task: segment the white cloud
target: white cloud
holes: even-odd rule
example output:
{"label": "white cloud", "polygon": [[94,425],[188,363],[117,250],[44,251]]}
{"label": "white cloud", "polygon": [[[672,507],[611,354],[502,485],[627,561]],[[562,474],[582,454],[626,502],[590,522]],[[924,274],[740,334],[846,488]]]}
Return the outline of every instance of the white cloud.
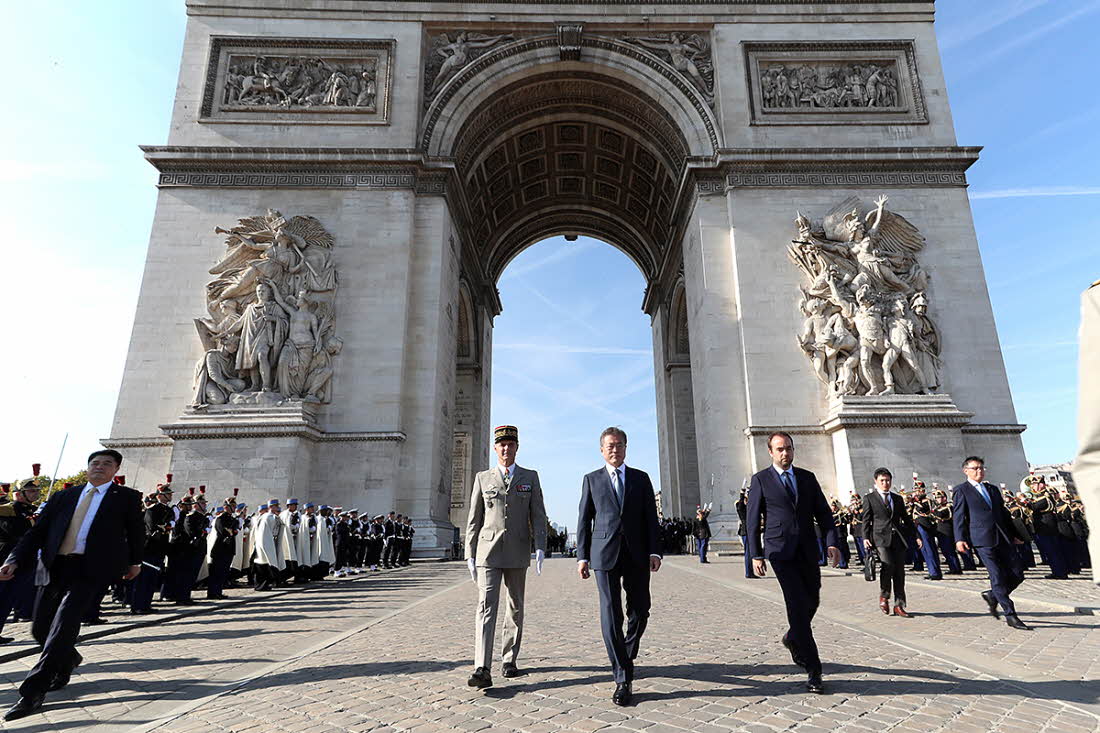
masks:
{"label": "white cloud", "polygon": [[974,12],[967,15],[968,24],[947,27],[939,33],[939,41],[941,49],[948,50],[959,46],[1025,14],[1038,7],[1047,4],[1051,0],[1019,0],[1013,3],[1003,2],[983,5],[981,13]]}
{"label": "white cloud", "polygon": [[996,47],[989,52],[971,61],[968,65],[971,70],[980,67],[1013,50],[1026,45],[1066,25],[1084,15],[1093,13],[1100,9],[1100,2],[1093,1],[1073,11],[1035,28],[1029,32],[1016,35],[1012,34],[1005,34],[1010,40]]}
{"label": "white cloud", "polygon": [[641,356],[650,357],[652,352],[647,349],[619,347],[577,346],[554,344],[524,343],[497,343],[493,345],[493,350],[502,350],[562,354],[622,355],[631,356]]}
{"label": "white cloud", "polygon": [[1048,186],[1044,187],[1028,187],[981,191],[969,191],[969,197],[971,201],[980,200],[1013,198],[1076,196],[1087,196],[1100,195],[1100,186]]}

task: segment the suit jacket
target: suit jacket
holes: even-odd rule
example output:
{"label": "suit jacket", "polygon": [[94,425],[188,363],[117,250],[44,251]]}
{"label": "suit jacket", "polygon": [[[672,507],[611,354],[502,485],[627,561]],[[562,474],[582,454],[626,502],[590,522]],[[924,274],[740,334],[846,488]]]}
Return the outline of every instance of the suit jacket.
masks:
{"label": "suit jacket", "polygon": [[621,550],[625,546],[633,564],[648,567],[650,555],[661,555],[660,532],[652,483],[646,472],[627,466],[625,472],[624,499],[621,507],[605,466],[586,475],[582,483],[577,532],[578,560],[588,560],[593,570],[612,570],[618,562]]}
{"label": "suit jacket", "polygon": [[862,527],[863,537],[871,540],[873,545],[884,550],[903,548],[907,548],[917,532],[916,528],[906,509],[904,500],[899,496],[891,492],[889,496],[892,507],[888,510],[878,490],[873,490],[864,497],[862,515]]}
{"label": "suit jacket", "polygon": [[[795,467],[794,472],[798,497],[797,506],[792,502],[773,466],[769,466],[751,478],[746,512],[747,536],[750,553],[754,559],[792,560],[799,550],[816,564],[820,553],[815,528],[815,519],[828,546],[837,548],[838,542],[834,516],[815,475],[810,471]],[[764,527],[763,548],[760,541],[762,522]]]}
{"label": "suit jacket", "polygon": [[[116,579],[125,573],[130,565],[141,565],[145,540],[143,517],[142,497],[139,491],[112,483],[103,497],[89,529],[85,545],[86,571],[98,579],[105,581]],[[85,486],[78,486],[60,491],[51,496],[34,525],[23,535],[7,559],[26,569],[32,566],[39,550],[44,566],[51,569]]]}
{"label": "suit jacket", "polygon": [[1013,538],[1022,539],[1016,529],[1009,512],[1005,506],[999,488],[989,483],[983,482],[992,503],[988,505],[978,491],[967,481],[953,487],[953,517],[956,541],[964,541],[975,547],[991,547],[1001,542],[1011,543]]}
{"label": "suit jacket", "polygon": [[533,539],[535,549],[546,550],[547,518],[538,473],[516,464],[509,488],[505,487],[499,467],[477,473],[471,495],[466,534],[467,558],[476,558],[477,566],[501,568],[529,567]]}

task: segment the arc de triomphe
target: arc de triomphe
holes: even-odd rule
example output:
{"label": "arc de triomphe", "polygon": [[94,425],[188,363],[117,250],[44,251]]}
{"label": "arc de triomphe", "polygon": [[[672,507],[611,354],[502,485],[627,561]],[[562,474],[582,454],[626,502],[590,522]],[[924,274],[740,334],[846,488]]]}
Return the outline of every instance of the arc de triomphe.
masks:
{"label": "arc de triomphe", "polygon": [[349,0],[189,0],[187,30],[168,145],[143,148],[159,175],[159,195],[132,339],[109,445],[124,450],[131,482],[148,487],[171,471],[177,486],[239,487],[250,504],[273,495],[324,499],[373,513],[394,508],[416,520],[418,555],[443,554],[463,516],[473,473],[488,461],[493,317],[503,309],[494,284],[510,260],[531,243],[556,234],[596,236],[627,253],[648,281],[641,308],[652,317],[664,511],[688,515],[699,502],[714,501],[718,524],[731,519],[740,482],[768,461],[763,439],[776,428],[795,434],[801,460],[843,499],[881,463],[946,483],[966,453],[984,454],[1003,481],[1016,480],[1026,466],[967,198],[965,173],[980,150],[957,145],[935,38],[932,2],[759,0],[662,2],[480,3]]}

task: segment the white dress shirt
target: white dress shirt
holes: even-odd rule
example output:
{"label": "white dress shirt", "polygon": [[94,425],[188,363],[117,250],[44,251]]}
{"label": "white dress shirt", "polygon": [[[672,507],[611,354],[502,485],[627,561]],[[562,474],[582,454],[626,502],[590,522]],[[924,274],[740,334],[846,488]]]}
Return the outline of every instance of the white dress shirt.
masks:
{"label": "white dress shirt", "polygon": [[87,512],[76,537],[73,554],[84,554],[89,531],[102,500],[113,481],[109,481],[99,486],[94,486],[88,481],[78,500],[76,506],[78,506],[89,490],[96,493],[92,498]]}
{"label": "white dress shirt", "polygon": [[798,489],[798,485],[793,469],[793,465],[784,471],[774,464],[772,464],[772,468],[777,474],[782,485],[782,478],[784,474],[788,475],[791,485],[794,489],[797,497]]}
{"label": "white dress shirt", "polygon": [[510,466],[506,467],[498,464],[499,469],[502,477],[506,484],[510,482],[510,479],[514,477],[514,473],[516,465],[514,462]]}

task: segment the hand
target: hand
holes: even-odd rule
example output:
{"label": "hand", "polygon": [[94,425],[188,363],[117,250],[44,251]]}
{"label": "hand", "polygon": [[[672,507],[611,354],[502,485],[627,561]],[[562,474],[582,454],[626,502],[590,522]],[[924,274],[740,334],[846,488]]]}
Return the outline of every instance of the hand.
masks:
{"label": "hand", "polygon": [[133,579],[137,577],[141,571],[141,564],[131,565],[128,570],[123,576],[124,581]]}
{"label": "hand", "polygon": [[1013,544],[1020,545],[1024,544],[1024,540],[1017,538],[1013,538],[1013,541],[1012,539]]}
{"label": "hand", "polygon": [[545,552],[541,549],[536,549],[535,567],[536,571],[536,575],[541,575],[543,565],[545,557]]}
{"label": "hand", "polygon": [[838,548],[834,546],[827,547],[827,554],[829,559],[830,567],[837,568],[841,561],[841,554]]}
{"label": "hand", "polygon": [[965,553],[969,552],[970,548],[967,542],[961,540],[956,542],[956,548],[959,553]]}
{"label": "hand", "polygon": [[917,542],[918,548],[923,548],[923,541],[919,538],[917,538]]}
{"label": "hand", "polygon": [[869,551],[869,550],[873,549],[873,545],[872,541],[868,539],[864,539],[863,541],[864,545],[864,548]]}
{"label": "hand", "polygon": [[589,564],[588,561],[578,561],[578,574],[582,580],[587,580],[590,576]]}
{"label": "hand", "polygon": [[17,564],[13,562],[14,563],[7,563],[0,567],[0,582],[11,580],[14,576],[17,569]]}
{"label": "hand", "polygon": [[649,564],[651,572],[658,572],[661,566],[661,558],[654,556],[650,556],[650,560]]}
{"label": "hand", "polygon": [[474,558],[467,558],[467,564],[469,572],[471,576],[471,580],[476,583],[477,581],[476,563]]}
{"label": "hand", "polygon": [[766,574],[766,563],[764,559],[753,559],[752,563],[753,565],[753,570],[754,574],[758,577],[764,577]]}

